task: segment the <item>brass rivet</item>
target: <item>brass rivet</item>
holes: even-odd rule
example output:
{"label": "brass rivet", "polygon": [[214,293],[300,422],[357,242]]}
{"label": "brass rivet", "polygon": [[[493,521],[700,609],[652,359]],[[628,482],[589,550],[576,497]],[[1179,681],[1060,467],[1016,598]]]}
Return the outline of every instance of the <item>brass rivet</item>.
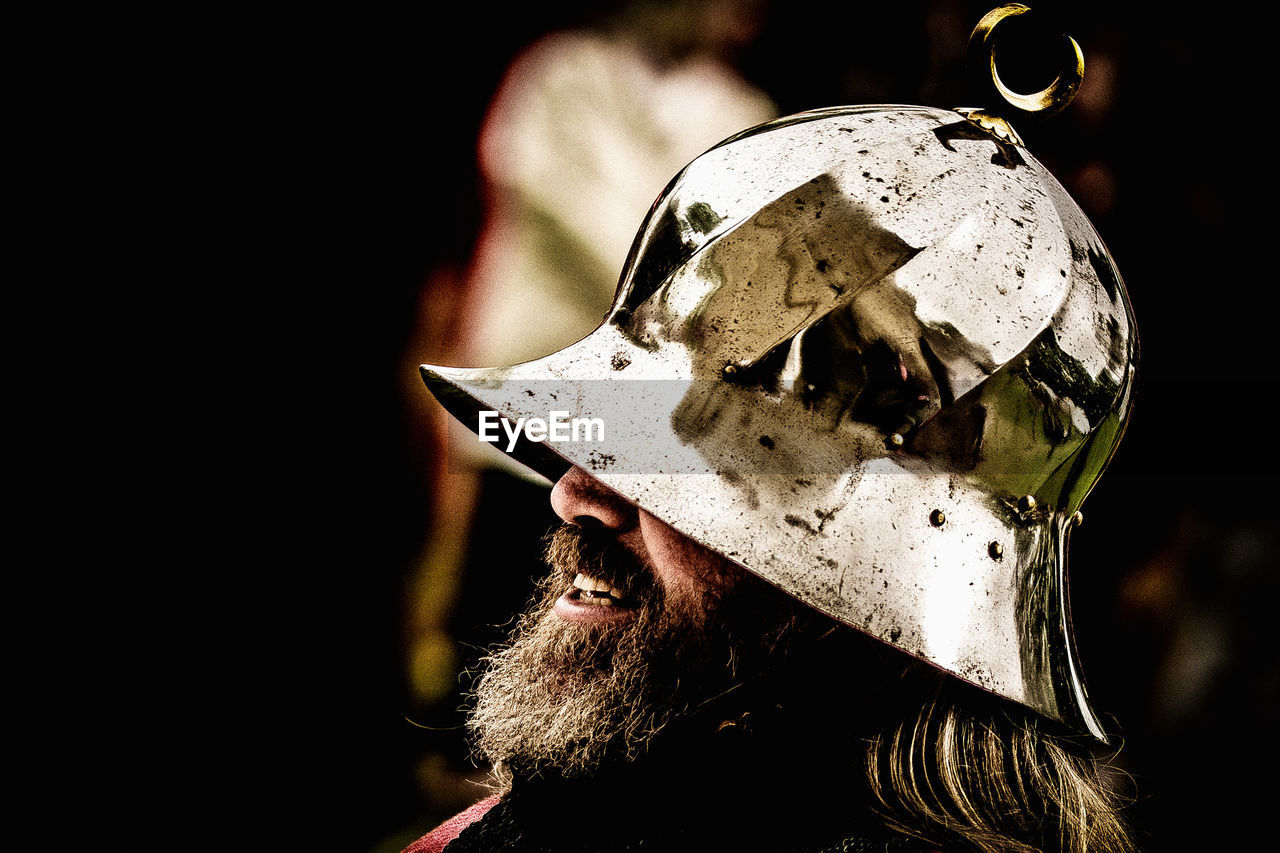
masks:
{"label": "brass rivet", "polygon": [[993,559],[1000,560],[1003,555],[1003,548],[1000,542],[993,541],[989,544],[988,549],[989,556]]}
{"label": "brass rivet", "polygon": [[934,509],[930,515],[930,521],[933,526],[940,527],[945,523],[946,519],[945,513],[939,509]]}
{"label": "brass rivet", "polygon": [[732,377],[737,374],[739,369],[737,364],[730,362],[723,367],[722,373],[726,377]]}
{"label": "brass rivet", "polygon": [[899,448],[904,445],[904,437],[899,433],[895,432],[888,437],[887,442],[888,447]]}
{"label": "brass rivet", "polygon": [[1018,500],[1018,512],[1024,515],[1028,514],[1035,510],[1037,504],[1035,498],[1031,495],[1026,495]]}
{"label": "brass rivet", "polygon": [[1073,526],[1078,527],[1083,524],[1084,517],[1082,511],[1077,511],[1072,518],[1072,522]]}

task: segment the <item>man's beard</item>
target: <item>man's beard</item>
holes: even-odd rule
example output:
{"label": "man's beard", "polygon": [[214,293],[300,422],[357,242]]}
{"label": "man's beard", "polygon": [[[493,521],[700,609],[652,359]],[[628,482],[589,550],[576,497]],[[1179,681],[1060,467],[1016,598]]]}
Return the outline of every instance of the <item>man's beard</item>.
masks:
{"label": "man's beard", "polygon": [[[590,776],[607,763],[631,761],[645,753],[662,733],[769,669],[805,618],[807,609],[745,572],[729,587],[709,583],[706,594],[694,605],[669,599],[651,572],[609,536],[590,536],[574,525],[564,525],[549,538],[547,561],[552,569],[533,604],[519,620],[509,644],[486,658],[475,691],[475,706],[468,723],[478,752],[492,763],[500,777],[551,772],[565,778]],[[626,590],[626,599],[637,610],[635,618],[620,624],[566,623],[551,608],[579,571]]]}

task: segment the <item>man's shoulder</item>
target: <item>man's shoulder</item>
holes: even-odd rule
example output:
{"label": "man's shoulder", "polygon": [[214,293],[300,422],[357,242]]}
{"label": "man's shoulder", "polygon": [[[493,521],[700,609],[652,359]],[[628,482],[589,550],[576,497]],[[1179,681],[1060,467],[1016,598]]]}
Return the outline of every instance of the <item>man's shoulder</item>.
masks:
{"label": "man's shoulder", "polygon": [[402,853],[439,853],[468,826],[480,818],[499,801],[499,797],[495,795],[480,801],[446,821],[408,846]]}

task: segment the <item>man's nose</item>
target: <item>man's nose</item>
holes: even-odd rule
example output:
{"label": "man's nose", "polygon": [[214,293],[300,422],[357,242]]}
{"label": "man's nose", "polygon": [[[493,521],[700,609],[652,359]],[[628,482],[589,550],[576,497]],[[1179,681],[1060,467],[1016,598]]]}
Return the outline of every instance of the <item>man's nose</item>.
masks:
{"label": "man's nose", "polygon": [[565,521],[576,524],[584,528],[601,527],[617,532],[625,531],[637,522],[637,511],[633,504],[611,489],[588,475],[580,467],[572,467],[557,482],[551,492],[551,505],[556,514]]}

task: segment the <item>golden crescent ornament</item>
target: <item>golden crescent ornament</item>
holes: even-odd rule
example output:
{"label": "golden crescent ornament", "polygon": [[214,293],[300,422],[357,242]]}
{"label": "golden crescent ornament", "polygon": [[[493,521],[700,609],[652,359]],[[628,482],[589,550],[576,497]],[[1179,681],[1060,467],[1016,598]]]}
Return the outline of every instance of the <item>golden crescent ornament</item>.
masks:
{"label": "golden crescent ornament", "polygon": [[1083,79],[1084,59],[1080,46],[1072,37],[1064,35],[1062,44],[1062,68],[1052,84],[1038,92],[1025,94],[1014,91],[1005,84],[998,73],[995,54],[995,33],[1001,23],[1032,11],[1023,4],[1009,4],[994,9],[983,16],[971,35],[969,46],[970,57],[974,64],[988,68],[995,88],[1008,105],[1020,112],[1045,117],[1058,113],[1068,105],[1078,91]]}

